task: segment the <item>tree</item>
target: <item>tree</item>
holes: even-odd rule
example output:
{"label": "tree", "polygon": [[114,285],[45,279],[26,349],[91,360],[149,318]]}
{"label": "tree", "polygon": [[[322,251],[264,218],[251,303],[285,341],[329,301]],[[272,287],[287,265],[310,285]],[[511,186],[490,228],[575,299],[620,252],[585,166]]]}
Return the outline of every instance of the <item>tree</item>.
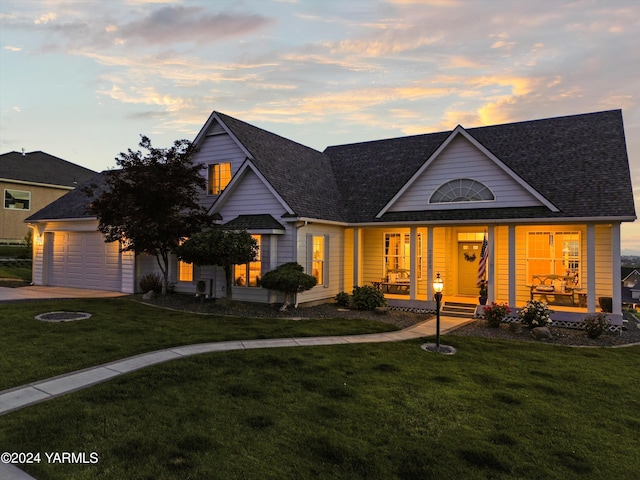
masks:
{"label": "tree", "polygon": [[245,264],[254,261],[258,252],[258,243],[246,230],[241,231],[225,230],[219,227],[215,227],[209,230],[203,231],[194,235],[177,248],[176,253],[181,260],[196,265],[213,265],[223,267],[225,273],[226,287],[226,299],[232,301],[233,265]]}
{"label": "tree", "polygon": [[144,155],[141,151],[128,151],[119,155],[115,160],[122,169],[108,172],[105,179],[106,185],[98,193],[96,184],[84,190],[91,197],[95,197],[87,210],[98,217],[98,230],[104,234],[107,242],[120,241],[121,251],[133,251],[138,254],[145,253],[155,256],[163,277],[162,293],[167,293],[169,257],[183,239],[191,236],[210,223],[210,218],[205,209],[198,204],[199,189],[205,188],[206,183],[201,171],[202,165],[192,163],[192,158],[197,150],[188,140],[176,140],[172,147],[164,149],[152,147],[150,139],[142,135],[139,146],[147,151]]}
{"label": "tree", "polygon": [[278,291],[283,292],[285,297],[284,302],[280,310],[285,312],[289,304],[287,300],[289,293],[292,297],[297,293],[308,290],[315,286],[317,282],[316,278],[310,275],[304,273],[304,268],[296,262],[289,262],[279,266],[274,270],[267,272],[263,277],[260,284],[265,288]]}

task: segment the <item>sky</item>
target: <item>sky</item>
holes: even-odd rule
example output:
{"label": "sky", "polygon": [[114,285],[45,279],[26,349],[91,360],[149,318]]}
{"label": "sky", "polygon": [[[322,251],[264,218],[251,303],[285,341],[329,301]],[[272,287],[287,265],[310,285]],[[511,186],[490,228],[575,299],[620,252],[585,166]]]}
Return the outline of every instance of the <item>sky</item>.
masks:
{"label": "sky", "polygon": [[[141,134],[148,135],[156,147],[167,147],[176,139],[193,139],[213,110],[223,112],[321,151],[331,145],[450,130],[459,124],[466,128],[622,108],[637,213],[640,209],[640,0],[342,0],[0,0],[0,152],[40,150],[97,171],[116,167],[115,157],[130,148],[136,150]],[[622,225],[622,253],[640,255],[640,222]]]}

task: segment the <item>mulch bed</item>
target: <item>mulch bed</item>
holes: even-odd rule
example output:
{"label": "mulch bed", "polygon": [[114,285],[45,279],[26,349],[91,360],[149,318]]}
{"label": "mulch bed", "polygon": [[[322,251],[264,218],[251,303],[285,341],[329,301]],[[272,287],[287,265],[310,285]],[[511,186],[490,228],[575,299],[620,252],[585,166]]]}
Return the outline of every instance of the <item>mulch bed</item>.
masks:
{"label": "mulch bed", "polygon": [[[133,295],[136,300],[162,307],[204,314],[239,316],[257,318],[276,318],[296,320],[306,319],[337,318],[365,319],[389,323],[401,328],[406,328],[428,319],[430,315],[390,310],[384,315],[369,311],[348,310],[339,308],[334,304],[326,304],[310,307],[289,308],[287,312],[280,312],[277,306],[236,302],[229,303],[195,298],[189,295],[169,294],[149,300],[142,300],[142,295]],[[498,328],[488,328],[483,320],[476,320],[455,330],[451,335],[471,336],[519,341],[555,344],[560,345],[602,347],[640,344],[640,322],[632,316],[627,314],[628,323],[622,333],[607,333],[596,339],[590,339],[584,330],[550,327],[553,339],[542,342],[533,338],[529,329],[525,328],[518,332],[513,330],[508,324],[503,324]]]}

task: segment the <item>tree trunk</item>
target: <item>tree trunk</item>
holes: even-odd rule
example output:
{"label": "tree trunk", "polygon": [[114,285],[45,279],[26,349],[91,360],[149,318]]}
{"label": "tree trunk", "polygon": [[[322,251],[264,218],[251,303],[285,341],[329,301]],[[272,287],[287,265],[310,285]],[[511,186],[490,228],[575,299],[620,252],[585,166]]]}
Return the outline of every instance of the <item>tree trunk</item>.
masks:
{"label": "tree trunk", "polygon": [[227,265],[223,267],[225,272],[226,288],[226,298],[228,301],[232,301],[233,274],[233,265]]}
{"label": "tree trunk", "polygon": [[156,259],[161,271],[162,275],[162,287],[161,294],[166,295],[168,291],[168,267],[169,261],[167,252],[162,252],[156,255]]}

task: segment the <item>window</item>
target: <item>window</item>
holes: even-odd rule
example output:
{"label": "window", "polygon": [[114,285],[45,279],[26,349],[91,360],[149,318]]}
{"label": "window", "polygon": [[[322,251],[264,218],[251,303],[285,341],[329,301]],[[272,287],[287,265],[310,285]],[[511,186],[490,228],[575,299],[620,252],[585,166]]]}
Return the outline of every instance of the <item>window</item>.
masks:
{"label": "window", "polygon": [[14,190],[10,190],[6,189],[5,192],[4,209],[30,210],[30,197],[31,193],[27,191]]}
{"label": "window", "polygon": [[[384,242],[385,248],[384,257],[385,273],[388,277],[390,270],[395,274],[402,273],[410,274],[410,234],[406,233],[385,233],[385,238]],[[418,278],[421,278],[422,268],[422,233],[416,235],[417,246],[416,244],[416,265],[418,273]]]}
{"label": "window", "polygon": [[324,285],[324,272],[325,250],[325,240],[324,236],[313,236],[312,270],[311,274],[315,277],[317,281],[317,285]]}
{"label": "window", "polygon": [[221,163],[209,165],[208,178],[208,193],[211,195],[217,195],[221,193],[231,180],[231,163]]}
{"label": "window", "polygon": [[178,281],[183,282],[193,282],[193,264],[184,262],[179,260],[178,265]]}
{"label": "window", "polygon": [[495,196],[487,186],[473,179],[462,178],[450,181],[440,186],[433,194],[429,200],[429,204],[440,203],[466,202],[487,201],[491,201],[495,200]]}
{"label": "window", "polygon": [[254,261],[247,264],[235,265],[234,270],[234,286],[247,287],[258,287],[260,282],[262,264],[261,261],[261,235],[251,235],[257,242],[258,249],[256,258]]}
{"label": "window", "polygon": [[531,281],[533,275],[540,275],[553,274],[574,277],[574,282],[577,286],[579,282],[580,258],[580,232],[529,232],[527,240],[527,258],[528,280]]}

